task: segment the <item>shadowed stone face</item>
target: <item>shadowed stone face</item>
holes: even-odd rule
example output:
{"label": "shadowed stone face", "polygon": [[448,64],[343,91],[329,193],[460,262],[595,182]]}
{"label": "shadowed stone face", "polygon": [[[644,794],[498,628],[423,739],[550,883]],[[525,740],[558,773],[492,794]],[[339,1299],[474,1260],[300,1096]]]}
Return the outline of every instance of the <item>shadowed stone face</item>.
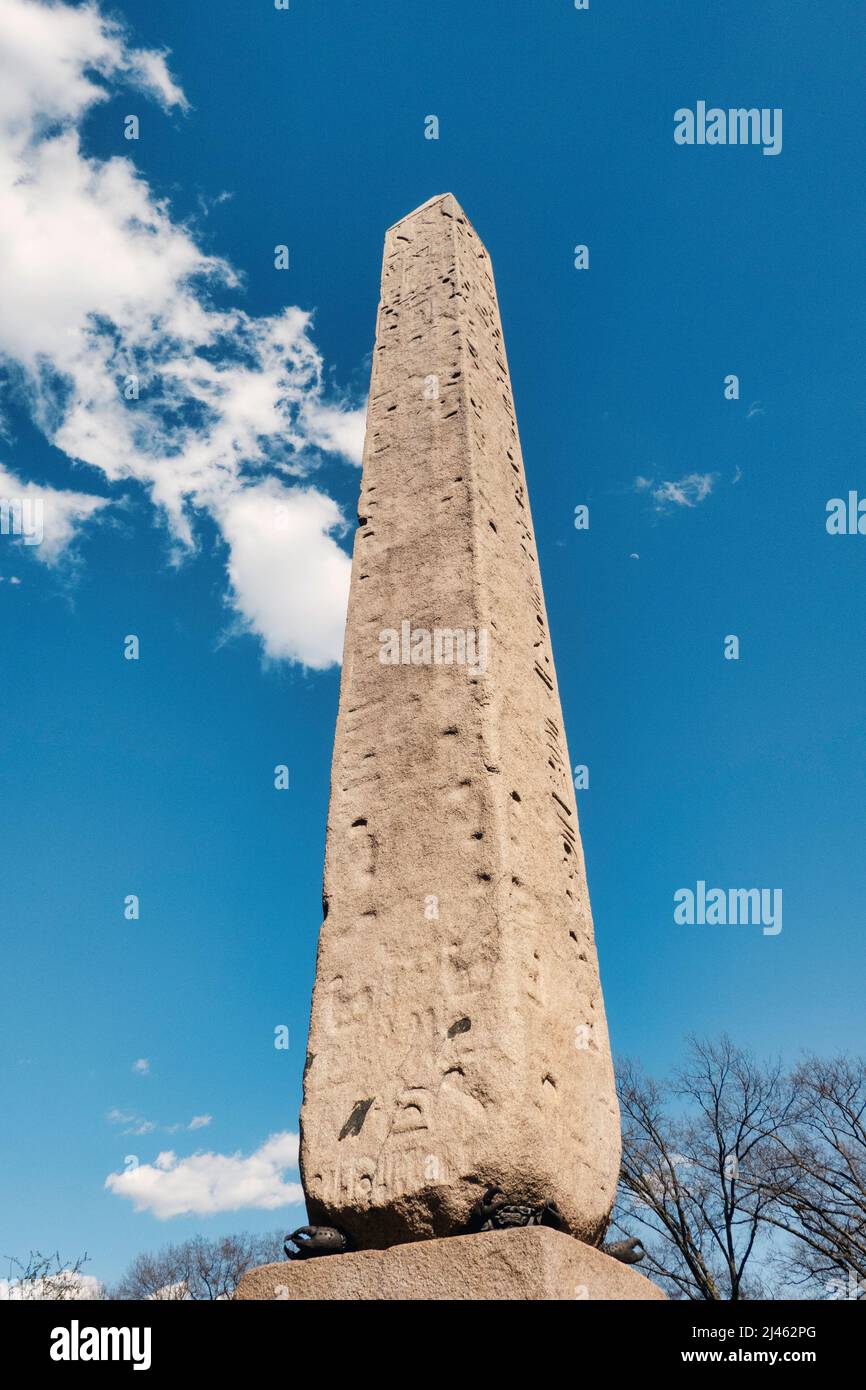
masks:
{"label": "shadowed stone face", "polygon": [[603,1231],[613,1199],[619,1164],[619,1121],[577,815],[490,258],[453,196],[434,198],[388,231],[386,239],[332,777],[325,869],[325,918],[320,937],[302,1115],[301,1169],[311,1221],[336,1224],[364,1248],[453,1233],[485,1188],[495,1183],[515,1202],[556,1201],[571,1232],[590,1241]]}

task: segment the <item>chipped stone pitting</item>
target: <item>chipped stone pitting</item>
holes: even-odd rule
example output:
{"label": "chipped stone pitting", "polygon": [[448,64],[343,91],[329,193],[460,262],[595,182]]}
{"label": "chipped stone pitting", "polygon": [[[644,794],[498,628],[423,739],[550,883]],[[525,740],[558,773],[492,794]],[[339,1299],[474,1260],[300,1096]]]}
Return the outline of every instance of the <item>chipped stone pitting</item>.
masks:
{"label": "chipped stone pitting", "polygon": [[468,1032],[471,1028],[471,1019],[464,1017],[454,1022],[448,1030],[448,1037],[452,1038],[460,1034]]}
{"label": "chipped stone pitting", "polygon": [[[386,236],[332,777],[325,868],[326,919],[321,929],[302,1117],[301,1169],[311,1221],[344,1229],[359,1249],[451,1234],[463,1227],[480,1191],[495,1183],[516,1203],[555,1201],[570,1232],[591,1242],[605,1230],[620,1166],[618,1113],[576,807],[490,257],[452,195],[443,193],[400,220]],[[484,662],[460,661],[459,636],[484,633]]]}
{"label": "chipped stone pitting", "polygon": [[357,1101],[353,1107],[352,1111],[339,1133],[338,1139],[342,1140],[350,1136],[359,1136],[370,1108],[374,1103],[375,1097],[367,1099]]}

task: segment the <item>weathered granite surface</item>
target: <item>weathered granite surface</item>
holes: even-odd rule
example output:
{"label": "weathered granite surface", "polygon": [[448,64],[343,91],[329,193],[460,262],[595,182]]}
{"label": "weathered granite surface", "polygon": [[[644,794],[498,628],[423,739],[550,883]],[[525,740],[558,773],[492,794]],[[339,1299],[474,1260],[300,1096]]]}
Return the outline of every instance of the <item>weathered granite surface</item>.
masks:
{"label": "weathered granite surface", "polygon": [[[620,1156],[619,1118],[575,800],[490,257],[452,195],[432,199],[389,230],[386,238],[328,818],[324,899],[302,1110],[301,1172],[311,1221],[342,1226],[362,1249],[453,1233],[488,1183],[498,1183],[512,1201],[556,1200],[572,1233],[591,1242],[604,1230],[614,1195]],[[470,633],[465,662],[454,632]],[[537,370],[544,372],[544,344],[538,343]]]}
{"label": "weathered granite surface", "polygon": [[248,1273],[240,1282],[234,1298],[249,1299],[388,1301],[393,1300],[665,1300],[663,1292],[634,1269],[570,1237],[550,1229],[534,1227],[419,1242],[378,1250],[262,1266]]}

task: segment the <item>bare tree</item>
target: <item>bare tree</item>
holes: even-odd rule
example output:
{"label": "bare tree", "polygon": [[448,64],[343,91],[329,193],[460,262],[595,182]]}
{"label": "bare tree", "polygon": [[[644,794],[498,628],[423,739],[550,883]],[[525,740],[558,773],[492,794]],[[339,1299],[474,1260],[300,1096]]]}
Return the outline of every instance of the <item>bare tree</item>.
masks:
{"label": "bare tree", "polygon": [[196,1301],[223,1300],[231,1297],[241,1277],[248,1269],[283,1258],[283,1236],[278,1234],[260,1235],[243,1233],[214,1239],[196,1236],[178,1245],[168,1245],[155,1254],[145,1253],[136,1257],[109,1296],[125,1300]]}
{"label": "bare tree", "polygon": [[100,1299],[104,1297],[104,1289],[94,1278],[83,1273],[83,1267],[89,1261],[86,1253],[70,1263],[61,1259],[58,1251],[48,1256],[32,1250],[25,1262],[13,1257],[7,1257],[9,1274],[7,1281],[0,1281],[0,1297],[14,1301],[65,1301],[81,1299]]}
{"label": "bare tree", "polygon": [[207,1240],[199,1235],[189,1242],[190,1264],[189,1283],[190,1297],[198,1301],[231,1298],[241,1277],[248,1269],[284,1258],[283,1237],[274,1233],[263,1237],[243,1233],[216,1240]]}
{"label": "bare tree", "polygon": [[628,1061],[620,1069],[618,1081],[623,1121],[623,1158],[615,1227],[626,1234],[640,1235],[647,1253],[644,1268],[675,1297],[696,1300],[736,1300],[767,1296],[766,1275],[758,1272],[754,1256],[759,1236],[772,1234],[767,1211],[775,1197],[767,1188],[773,1135],[788,1113],[791,1098],[778,1064],[761,1066],[725,1036],[717,1044],[691,1039],[686,1066],[672,1081],[660,1086]]}
{"label": "bare tree", "polygon": [[168,1245],[155,1254],[147,1252],[135,1257],[118,1283],[109,1291],[111,1299],[130,1300],[182,1301],[187,1299],[188,1262],[185,1257],[183,1246]]}
{"label": "bare tree", "polygon": [[791,1078],[793,1102],[784,1124],[773,1134],[771,1171],[766,1187],[773,1200],[770,1216],[776,1226],[796,1238],[785,1253],[785,1265],[792,1282],[806,1286],[815,1297],[863,1299],[866,1295],[866,1064],[863,1059],[836,1058],[825,1061],[813,1056],[803,1059]]}

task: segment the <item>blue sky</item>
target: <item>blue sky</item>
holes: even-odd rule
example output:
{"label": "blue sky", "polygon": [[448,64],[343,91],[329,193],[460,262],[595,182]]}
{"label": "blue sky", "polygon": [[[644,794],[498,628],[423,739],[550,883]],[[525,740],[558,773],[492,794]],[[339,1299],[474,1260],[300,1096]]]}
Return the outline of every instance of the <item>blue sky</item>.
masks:
{"label": "blue sky", "polygon": [[[360,408],[366,393],[384,228],[430,196],[450,189],[463,204],[494,260],[571,754],[591,775],[578,800],[613,1047],[662,1073],[681,1058],[685,1034],[722,1032],[766,1055],[863,1047],[865,537],[826,534],[826,501],[866,487],[863,459],[861,5],[725,4],[546,1],[405,6],[293,0],[288,13],[255,3],[125,0],[110,11],[127,36],[87,23],[104,99],[82,99],[66,59],[72,34],[55,13],[48,43],[29,27],[36,0],[3,0],[4,225],[30,246],[3,278],[0,482],[42,490],[53,536],[38,548],[1,535],[3,964],[0,980],[0,1254],[89,1251],[93,1274],[113,1279],[136,1252],[199,1231],[291,1229],[301,1208],[251,1206],[159,1217],[159,1153],[194,1193],[233,1190],[217,1155],[250,1157],[273,1136],[295,1131],[320,909],[322,852],[339,671],[334,663],[357,486]],[[784,928],[676,926],[672,894],[698,882],[783,889]],[[783,109],[783,150],[675,145],[674,111],[697,103]],[[132,418],[106,390],[130,344],[158,403]],[[262,509],[289,497],[297,561],[284,563],[256,544]],[[131,1154],[155,1177],[143,1211],[105,1182]],[[234,373],[233,405],[182,373],[194,347],[199,367]],[[296,1175],[277,1142],[263,1201],[295,1194]],[[288,406],[271,350],[285,330],[299,358],[281,380],[300,393]],[[118,218],[102,265],[92,250],[107,206]],[[104,180],[110,159],[131,159],[143,183]],[[185,318],[167,321],[175,263]],[[141,660],[123,660],[125,635],[140,636]],[[274,764],[289,765],[290,790],[273,788]],[[740,660],[723,659],[725,635],[740,636]],[[140,895],[140,920],[124,919],[125,895]],[[590,246],[589,270],[573,268],[575,244]],[[290,269],[274,269],[274,245],[290,247]],[[574,530],[577,504],[590,505],[590,529]],[[126,115],[140,116],[139,140],[124,140]],[[739,375],[739,400],[723,398],[727,374]],[[439,141],[423,138],[428,114],[440,117]],[[272,1045],[279,1024],[291,1030],[288,1052]],[[313,316],[285,326],[288,305]],[[81,146],[51,144],[77,128]]]}

